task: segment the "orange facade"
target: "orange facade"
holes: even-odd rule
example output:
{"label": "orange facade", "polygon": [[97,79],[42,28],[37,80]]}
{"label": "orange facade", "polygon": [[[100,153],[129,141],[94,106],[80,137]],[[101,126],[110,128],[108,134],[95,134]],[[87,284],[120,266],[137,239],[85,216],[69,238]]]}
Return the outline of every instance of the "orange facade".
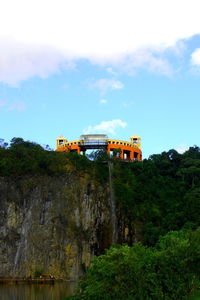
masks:
{"label": "orange facade", "polygon": [[[132,161],[137,160],[141,161],[142,159],[142,152],[139,148],[130,146],[123,145],[119,145],[110,143],[104,147],[108,152],[109,155],[115,157],[117,157],[117,152],[118,152],[119,158],[122,160],[128,160]],[[77,145],[72,145],[64,146],[63,144],[63,147],[57,148],[56,151],[76,152],[79,154],[81,153],[81,146]],[[119,150],[119,152],[117,151],[116,153],[115,150]]]}
{"label": "orange facade", "polygon": [[71,152],[78,152],[76,153],[80,154],[81,150],[79,146],[77,145],[71,145],[69,146],[64,146],[61,148],[57,148],[56,151],[60,151]]}
{"label": "orange facade", "polygon": [[120,154],[120,159],[125,160],[129,160],[134,161],[132,160],[137,160],[141,161],[142,159],[142,151],[138,148],[124,145],[108,144],[107,150],[109,154],[114,150],[116,149],[120,149],[119,156]]}

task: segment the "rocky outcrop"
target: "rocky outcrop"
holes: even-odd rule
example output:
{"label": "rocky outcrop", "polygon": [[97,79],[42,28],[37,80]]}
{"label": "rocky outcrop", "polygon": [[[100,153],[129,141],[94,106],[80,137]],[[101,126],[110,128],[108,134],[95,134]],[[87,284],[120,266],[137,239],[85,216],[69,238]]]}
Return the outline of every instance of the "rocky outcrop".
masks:
{"label": "rocky outcrop", "polygon": [[141,239],[141,225],[126,219],[122,212],[115,196],[112,171],[113,166],[109,164],[107,169],[108,175],[107,180],[100,181],[90,172],[80,172],[69,169],[64,176],[29,176],[17,177],[9,176],[0,178],[0,277],[14,277],[18,276],[23,277],[33,276],[40,273],[53,275],[57,278],[62,278],[76,281],[84,272],[89,265],[92,257],[100,254],[114,242],[122,243],[127,242],[130,244]]}
{"label": "rocky outcrop", "polygon": [[0,178],[0,276],[8,277],[25,276],[33,276],[34,273],[41,272],[45,274],[51,274],[59,278],[64,278],[73,280],[77,280],[82,274],[88,265],[93,255],[100,254],[105,248],[110,246],[112,242],[112,225],[110,195],[109,184],[99,184],[92,176],[85,173],[84,175],[70,173],[62,177],[40,176],[39,177],[31,176],[16,178]]}

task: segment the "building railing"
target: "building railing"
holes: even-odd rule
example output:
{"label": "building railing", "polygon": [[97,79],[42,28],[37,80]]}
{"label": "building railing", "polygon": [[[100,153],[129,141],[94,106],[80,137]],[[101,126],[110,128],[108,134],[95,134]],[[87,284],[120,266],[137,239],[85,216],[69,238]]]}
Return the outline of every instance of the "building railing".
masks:
{"label": "building railing", "polygon": [[100,141],[96,140],[89,140],[87,141],[81,141],[81,145],[91,145],[89,146],[94,145],[106,145],[109,143],[106,141],[98,140]]}
{"label": "building railing", "polygon": [[91,146],[89,147],[96,146],[105,146],[113,144],[113,145],[117,145],[119,148],[123,146],[125,146],[139,148],[140,150],[139,143],[138,144],[134,142],[135,143],[126,142],[128,141],[114,140],[110,139],[106,140],[101,139],[99,140],[95,139],[95,140],[86,139],[84,140],[76,140],[72,141],[62,142],[58,145],[58,148],[60,148],[72,146],[80,146],[78,147],[85,146]]}

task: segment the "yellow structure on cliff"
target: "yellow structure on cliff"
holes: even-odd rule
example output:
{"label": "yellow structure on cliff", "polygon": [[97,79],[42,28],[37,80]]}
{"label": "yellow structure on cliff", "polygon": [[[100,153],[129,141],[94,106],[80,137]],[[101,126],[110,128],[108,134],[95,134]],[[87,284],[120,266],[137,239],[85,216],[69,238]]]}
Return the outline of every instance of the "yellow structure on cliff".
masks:
{"label": "yellow structure on cliff", "polygon": [[56,139],[56,151],[77,152],[78,154],[85,153],[89,149],[106,149],[109,155],[115,156],[116,149],[120,149],[119,153],[120,159],[133,161],[136,160],[142,160],[141,142],[141,138],[136,135],[131,136],[129,141],[125,141],[113,139],[108,138],[108,136],[104,134],[88,134],[84,135],[81,135],[79,140],[68,141],[65,137],[61,136]]}

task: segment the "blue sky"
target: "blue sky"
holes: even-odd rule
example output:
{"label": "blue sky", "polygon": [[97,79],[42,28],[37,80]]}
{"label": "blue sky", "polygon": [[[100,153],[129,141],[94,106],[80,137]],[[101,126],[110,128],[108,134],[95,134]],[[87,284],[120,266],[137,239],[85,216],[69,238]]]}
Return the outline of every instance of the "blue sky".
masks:
{"label": "blue sky", "polygon": [[[93,0],[55,1],[16,1],[0,4],[0,137],[8,141],[14,137],[19,137],[55,148],[55,138],[63,134],[68,140],[77,138],[84,133],[104,133],[113,138],[128,140],[131,135],[136,134],[141,136],[144,157],[174,148],[181,152],[193,145],[200,145],[200,122],[199,118],[200,106],[200,23],[198,13],[200,5],[197,1],[143,1],[101,1]],[[14,10],[10,9],[11,2]]]}

